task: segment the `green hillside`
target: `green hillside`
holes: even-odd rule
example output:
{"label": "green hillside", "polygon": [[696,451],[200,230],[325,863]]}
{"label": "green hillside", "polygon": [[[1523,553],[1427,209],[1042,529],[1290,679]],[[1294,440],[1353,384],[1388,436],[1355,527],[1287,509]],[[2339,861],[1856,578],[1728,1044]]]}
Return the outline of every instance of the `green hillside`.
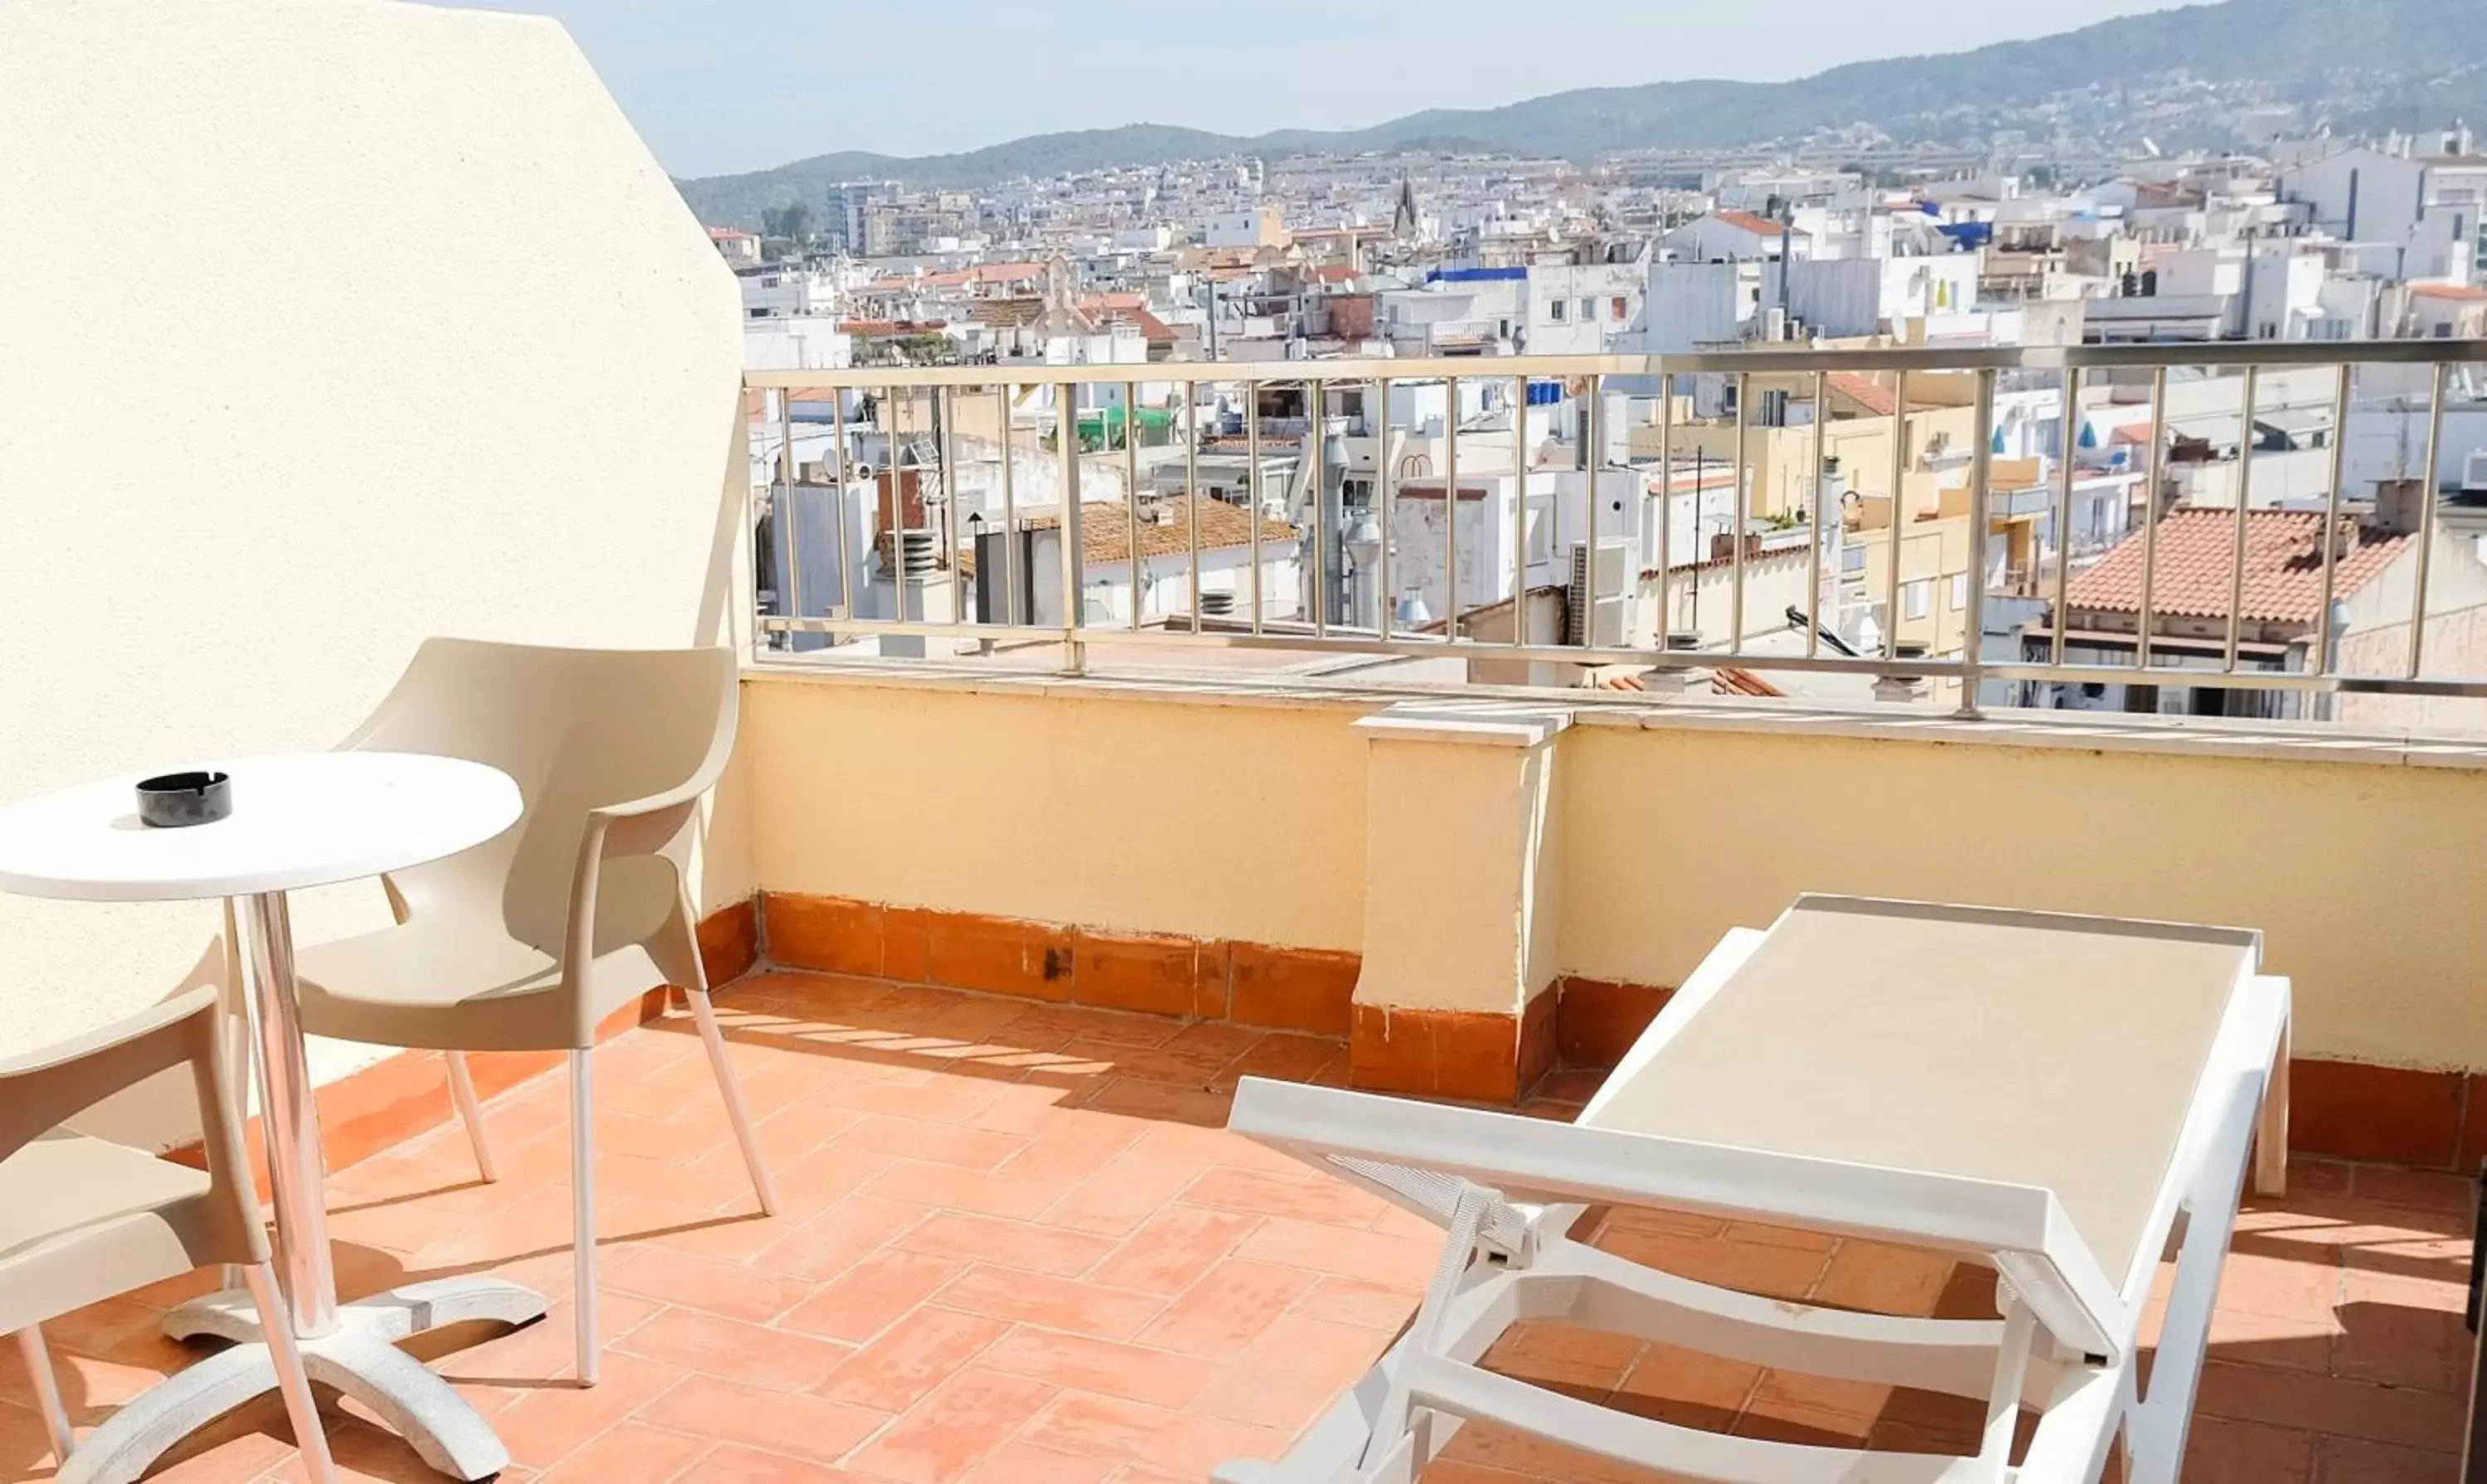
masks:
{"label": "green hillside", "polygon": [[832,181],[883,177],[921,186],[973,187],[1014,178],[1244,154],[1335,153],[1460,147],[1590,159],[1609,150],[1753,146],[1863,122],[1903,140],[1973,138],[2000,127],[2029,125],[2039,98],[2180,73],[2210,83],[2259,83],[2272,98],[2305,106],[2341,129],[2439,126],[2457,115],[2487,123],[2487,0],[2230,0],[2105,22],[2071,33],[1959,53],[1855,63],[1801,80],[1773,84],[1698,80],[1572,91],[1490,109],[1434,109],[1350,131],[1279,130],[1251,139],[1158,125],[1030,136],[964,154],[907,158],[851,152],[815,156],[767,171],[681,182],[685,199],[709,222],[753,225],[765,208],[799,199],[816,203]]}

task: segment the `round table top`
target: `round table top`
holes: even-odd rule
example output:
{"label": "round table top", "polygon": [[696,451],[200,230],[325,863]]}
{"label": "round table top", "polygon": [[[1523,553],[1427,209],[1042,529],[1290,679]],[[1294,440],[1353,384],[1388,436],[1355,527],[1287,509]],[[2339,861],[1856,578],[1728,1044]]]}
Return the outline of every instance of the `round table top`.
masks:
{"label": "round table top", "polygon": [[91,783],[0,808],[0,892],[89,901],[147,901],[212,898],[286,890],[359,879],[453,854],[496,836],[518,819],[523,805],[516,783],[499,770],[465,760],[407,753],[349,751],[265,756],[196,765],[231,775],[234,812],[223,821],[184,827],[149,827],[137,818],[135,784],[162,769]]}

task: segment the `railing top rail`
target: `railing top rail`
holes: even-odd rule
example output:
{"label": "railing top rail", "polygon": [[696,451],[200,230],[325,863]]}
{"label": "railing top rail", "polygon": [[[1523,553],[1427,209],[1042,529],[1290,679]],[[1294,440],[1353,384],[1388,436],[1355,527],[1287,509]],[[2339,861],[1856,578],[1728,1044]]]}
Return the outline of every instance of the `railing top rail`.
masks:
{"label": "railing top rail", "polygon": [[2172,367],[2333,368],[2343,364],[2437,366],[2487,361],[2487,339],[2402,339],[2302,342],[2212,342],[2133,345],[1841,349],[1775,348],[1658,355],[1608,354],[1370,358],[1254,362],[1194,361],[1063,365],[1020,364],[901,366],[799,370],[747,370],[744,384],[754,388],[834,388],[867,390],[902,387],[1080,384],[1123,380],[1349,384],[1384,378],[1405,381],[1447,378],[1651,377],[1669,374],[1740,373],[1761,378],[1841,371],[1927,373],[2023,370],[2054,372],[2068,368],[2152,370]]}

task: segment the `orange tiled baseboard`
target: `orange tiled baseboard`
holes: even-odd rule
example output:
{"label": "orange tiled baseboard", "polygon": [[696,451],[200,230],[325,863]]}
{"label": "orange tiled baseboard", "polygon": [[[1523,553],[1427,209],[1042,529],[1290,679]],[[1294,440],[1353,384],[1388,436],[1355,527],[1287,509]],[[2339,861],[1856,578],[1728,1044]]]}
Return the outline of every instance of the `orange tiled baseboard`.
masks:
{"label": "orange tiled baseboard", "polygon": [[1535,997],[1523,1016],[1362,1005],[1355,1006],[1350,1045],[1350,1081],[1356,1088],[1496,1104],[1515,1104],[1556,1065],[1555,994],[1550,991]]}
{"label": "orange tiled baseboard", "polygon": [[[2296,1058],[2291,1061],[2290,1147],[2296,1154],[2394,1164],[2422,1169],[2474,1172],[2487,1158],[2487,1074],[2402,1069],[2320,1059]],[[1567,977],[1556,985],[1555,1034],[1563,1066],[1611,1068],[1664,1004],[1672,990],[1617,982]]]}
{"label": "orange tiled baseboard", "polygon": [[762,903],[763,949],[771,964],[956,989],[1345,1037],[1351,1044],[1352,1081],[1361,1088],[1510,1104],[1556,1064],[1553,995],[1541,995],[1526,1017],[1357,1006],[1354,996],[1361,961],[1357,954],[1162,935],[1107,932],[1037,921],[900,907],[845,898],[770,892]]}
{"label": "orange tiled baseboard", "polygon": [[[454,1115],[442,1062],[437,1052],[406,1050],[316,1089],[326,1163],[331,1169],[349,1166],[449,1120]],[[712,986],[722,986],[749,971],[758,961],[759,920],[754,903],[748,899],[708,915],[697,929],[704,967]],[[466,1055],[479,1099],[487,1099],[560,1064],[560,1051],[478,1051]],[[663,1016],[672,991],[657,991],[615,1012],[598,1026],[601,1042]],[[264,1198],[268,1190],[262,1120],[254,1115],[247,1124],[246,1137],[255,1184]],[[196,1164],[205,1157],[196,1141],[169,1151],[170,1158]]]}
{"label": "orange tiled baseboard", "polygon": [[1348,1034],[1360,958],[1355,954],[1165,935],[1107,932],[1021,919],[898,907],[835,897],[769,892],[761,901],[761,940],[772,965],[1091,1006],[1340,1036]]}
{"label": "orange tiled baseboard", "polygon": [[1555,983],[1555,1032],[1561,1065],[1571,1067],[1604,1068],[1615,1066],[1671,995],[1671,990],[1635,984],[1566,976]]}

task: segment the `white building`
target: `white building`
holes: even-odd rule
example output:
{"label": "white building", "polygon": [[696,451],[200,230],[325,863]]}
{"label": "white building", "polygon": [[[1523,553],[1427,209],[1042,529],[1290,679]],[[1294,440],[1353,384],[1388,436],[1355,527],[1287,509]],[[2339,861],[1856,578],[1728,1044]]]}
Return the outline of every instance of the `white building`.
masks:
{"label": "white building", "polygon": [[[1187,496],[1143,501],[1138,544],[1140,587],[1133,591],[1132,528],[1126,507],[1120,502],[1083,502],[1080,513],[1082,622],[1101,627],[1129,626],[1135,602],[1145,628],[1201,611],[1204,617],[1250,622],[1255,589],[1251,517],[1240,506],[1210,498],[1199,501],[1199,600],[1192,594],[1191,530],[1194,513]],[[1261,517],[1258,591],[1264,622],[1303,620],[1301,544],[1296,527]],[[1027,577],[1039,625],[1061,622],[1061,525],[1059,510],[1022,517]],[[994,592],[990,583],[978,582],[978,593]]]}
{"label": "white building", "polygon": [[1675,354],[1742,342],[1746,326],[1760,306],[1763,292],[1762,267],[1758,263],[1657,261],[1648,266],[1639,338],[1631,350],[1643,354]]}
{"label": "white building", "polygon": [[838,328],[840,321],[827,316],[781,316],[744,321],[744,363],[747,368],[766,370],[840,369],[852,367],[853,337]]}
{"label": "white building", "polygon": [[[1509,469],[1470,474],[1464,460],[1458,482],[1456,539],[1460,611],[1464,614],[1512,598],[1516,575],[1523,574],[1529,588],[1569,583],[1573,546],[1587,538],[1589,474],[1578,469],[1533,469],[1528,476],[1525,508],[1515,530],[1515,506],[1520,501],[1521,479]],[[1444,541],[1444,480],[1436,476],[1408,480],[1396,486],[1391,529],[1393,551],[1389,574],[1395,603],[1414,595],[1436,620],[1446,614],[1449,590]],[[1606,469],[1596,475],[1599,544],[1619,545],[1637,555],[1641,546],[1642,475],[1636,470]],[[1515,573],[1515,550],[1525,551],[1521,570]]]}
{"label": "white building", "polygon": [[1810,255],[1811,238],[1804,229],[1780,224],[1747,210],[1726,210],[1714,211],[1664,234],[1660,239],[1660,249],[1679,260],[1696,262],[1730,262],[1779,257],[1784,245],[1793,255]]}
{"label": "white building", "polygon": [[1842,338],[1898,332],[1909,321],[1932,321],[1970,309],[1976,301],[1979,260],[1973,253],[1942,255],[1796,261],[1767,266],[1757,277],[1762,302],[1784,308],[1788,317],[1818,337]]}
{"label": "white building", "polygon": [[1203,227],[1203,245],[1211,249],[1251,249],[1285,246],[1289,239],[1284,220],[1284,209],[1274,204],[1246,210],[1216,214],[1207,218]]}
{"label": "white building", "polygon": [[834,275],[829,271],[788,265],[739,274],[745,319],[754,320],[798,316],[833,316],[840,312],[841,297]]}
{"label": "white building", "polygon": [[1637,261],[1613,264],[1532,266],[1526,269],[1527,313],[1524,350],[1533,354],[1604,353],[1611,338],[1629,331],[1638,320],[1648,279],[1646,266]]}
{"label": "white building", "polygon": [[1516,332],[1524,333],[1529,285],[1528,268],[1453,268],[1437,273],[1417,288],[1386,291],[1380,295],[1376,334],[1392,342],[1400,353],[1417,355],[1510,353]]}
{"label": "white building", "polygon": [[2344,240],[2380,244],[2392,250],[2398,261],[2394,277],[2467,282],[2482,239],[2487,241],[2487,159],[2461,154],[2427,158],[2354,144],[2306,159],[2280,172],[2281,198],[2307,206],[2315,227]]}

